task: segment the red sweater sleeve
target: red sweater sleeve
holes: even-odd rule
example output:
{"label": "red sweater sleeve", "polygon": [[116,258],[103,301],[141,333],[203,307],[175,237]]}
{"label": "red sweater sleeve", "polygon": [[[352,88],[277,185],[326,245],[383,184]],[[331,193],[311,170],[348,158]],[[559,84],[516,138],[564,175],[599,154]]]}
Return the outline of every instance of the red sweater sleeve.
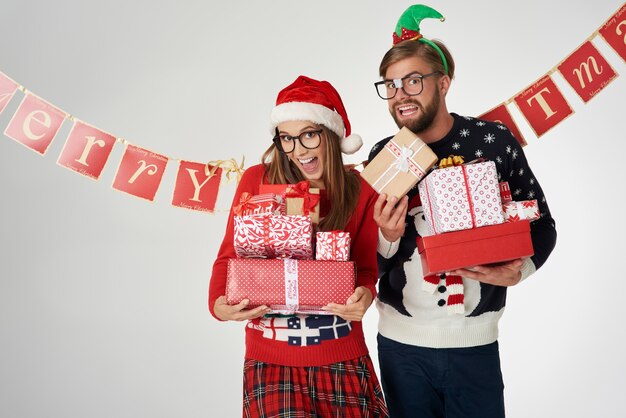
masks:
{"label": "red sweater sleeve", "polygon": [[[345,229],[351,235],[351,260],[355,262],[357,271],[356,280],[356,286],[367,286],[371,291],[373,296],[376,297],[377,267],[377,247],[378,231],[377,226],[373,219],[373,207],[378,195],[365,181],[361,180],[361,190],[358,204]],[[214,308],[215,301],[221,296],[225,295],[228,259],[236,257],[233,242],[233,235],[234,231],[232,207],[231,207],[223,240],[214,264],[210,282],[208,303],[211,314],[215,317]],[[249,167],[243,175],[233,198],[233,205],[238,202],[242,193],[247,192],[258,195],[259,184],[262,182],[265,171],[263,165]]]}
{"label": "red sweater sleeve", "polygon": [[232,258],[236,258],[236,255],[233,244],[234,227],[233,222],[233,214],[232,207],[239,202],[241,194],[248,192],[254,194],[258,194],[259,184],[262,182],[265,171],[264,165],[257,165],[249,168],[245,171],[239,183],[233,199],[226,226],[225,234],[216,259],[213,265],[212,275],[210,281],[209,288],[208,303],[211,314],[215,317],[214,308],[215,301],[221,296],[225,295],[228,260]]}
{"label": "red sweater sleeve", "polygon": [[361,187],[359,201],[354,214],[346,227],[351,236],[351,260],[355,262],[357,270],[356,286],[365,286],[370,289],[374,298],[377,296],[376,285],[378,277],[377,260],[377,250],[378,228],[373,218],[374,205],[379,195],[361,178]]}

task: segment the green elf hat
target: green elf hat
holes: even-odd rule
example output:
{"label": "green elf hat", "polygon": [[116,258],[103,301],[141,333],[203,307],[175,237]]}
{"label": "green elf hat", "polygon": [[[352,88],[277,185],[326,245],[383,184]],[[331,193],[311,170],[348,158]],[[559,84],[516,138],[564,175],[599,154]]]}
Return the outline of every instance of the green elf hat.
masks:
{"label": "green elf hat", "polygon": [[436,50],[441,57],[446,75],[448,75],[448,66],[447,61],[443,52],[435,43],[428,39],[424,38],[420,31],[419,26],[423,18],[436,18],[443,22],[445,19],[437,10],[425,5],[418,4],[410,6],[400,17],[393,34],[393,46],[405,40],[416,40],[427,44]]}

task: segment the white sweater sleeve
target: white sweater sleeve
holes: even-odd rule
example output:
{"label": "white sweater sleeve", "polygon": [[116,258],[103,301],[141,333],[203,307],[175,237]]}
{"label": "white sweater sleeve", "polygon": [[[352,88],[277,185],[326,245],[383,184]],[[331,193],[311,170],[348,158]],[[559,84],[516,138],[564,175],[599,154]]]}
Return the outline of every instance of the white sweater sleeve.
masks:
{"label": "white sweater sleeve", "polygon": [[379,228],[378,235],[378,244],[377,249],[379,254],[383,257],[387,259],[391,258],[397,251],[399,247],[400,238],[394,242],[390,242],[384,237],[382,233]]}

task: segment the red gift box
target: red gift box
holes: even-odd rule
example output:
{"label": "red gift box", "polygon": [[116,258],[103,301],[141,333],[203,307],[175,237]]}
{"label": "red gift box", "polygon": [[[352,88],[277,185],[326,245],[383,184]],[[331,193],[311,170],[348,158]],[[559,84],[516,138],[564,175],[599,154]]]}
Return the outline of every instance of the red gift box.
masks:
{"label": "red gift box", "polygon": [[532,221],[540,218],[540,214],[537,199],[532,200],[518,201],[513,201],[502,204],[505,222],[515,222],[526,219]]}
{"label": "red gift box", "polygon": [[311,219],[307,216],[297,216],[258,214],[259,215],[234,216],[234,234],[233,243],[237,257],[252,258],[282,258],[309,259],[313,258]]}
{"label": "red gift box", "polygon": [[315,224],[319,223],[320,205],[320,192],[318,188],[310,188],[308,181],[302,181],[296,184],[261,184],[259,187],[259,193],[273,193],[282,196],[285,202],[285,210],[284,214],[289,215],[307,215],[311,217],[311,221]]}
{"label": "red gift box", "polygon": [[351,240],[349,232],[337,231],[327,231],[325,232],[317,232],[316,237],[316,260],[349,261]]}
{"label": "red gift box", "polygon": [[304,313],[327,314],[329,313],[320,309],[329,303],[345,304],[354,291],[355,283],[355,266],[353,262],[281,259],[230,259],[228,265],[226,296],[228,304],[238,304],[244,299],[249,299],[248,308],[264,305],[268,306],[276,313],[290,314],[295,312]]}
{"label": "red gift box", "polygon": [[234,214],[242,216],[247,215],[267,213],[278,215],[285,215],[285,205],[282,196],[271,193],[267,193],[256,195],[246,192],[244,192],[241,196],[238,204],[233,209]]}
{"label": "red gift box", "polygon": [[531,239],[529,221],[522,220],[518,222],[506,223],[424,237],[418,237],[417,244],[421,259],[424,275],[446,272],[456,269],[507,261],[519,258],[532,256],[534,252]]}

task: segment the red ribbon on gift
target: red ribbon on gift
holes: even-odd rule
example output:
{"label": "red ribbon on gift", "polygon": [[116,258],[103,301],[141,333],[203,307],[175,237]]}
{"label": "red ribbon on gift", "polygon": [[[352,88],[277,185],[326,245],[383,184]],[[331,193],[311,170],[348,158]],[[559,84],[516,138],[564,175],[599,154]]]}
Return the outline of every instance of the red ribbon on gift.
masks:
{"label": "red ribbon on gift", "polygon": [[[487,161],[483,158],[478,158],[466,163],[464,163],[463,157],[450,155],[449,157],[441,159],[439,169],[443,169],[453,167],[461,167],[464,178],[464,184],[466,191],[467,198],[469,206],[472,224],[472,227],[476,227],[476,217],[474,211],[474,206],[470,192],[469,183],[469,177],[466,171],[466,166],[472,164],[484,162]],[[432,200],[430,197],[428,183],[425,182],[426,192],[429,197],[428,202],[431,215],[432,230],[436,232],[435,222],[433,214]]]}
{"label": "red ribbon on gift", "polygon": [[470,212],[472,223],[472,227],[476,227],[476,217],[475,217],[473,201],[469,186],[469,178],[466,171],[464,163],[461,167],[464,176],[465,182],[465,187],[468,201],[470,208]]}
{"label": "red ribbon on gift", "polygon": [[335,257],[337,252],[337,248],[338,234],[343,231],[338,230],[334,230],[332,231],[328,231],[331,244],[331,249],[333,256],[334,257]]}
{"label": "red ribbon on gift", "polygon": [[289,187],[286,192],[284,196],[286,198],[303,198],[303,215],[307,215],[311,212],[313,212],[315,207],[319,202],[320,198],[319,194],[313,194],[309,192],[309,185],[308,181],[302,181],[298,183]]}
{"label": "red ribbon on gift", "polygon": [[235,206],[233,207],[233,211],[235,215],[239,215],[250,206],[250,200],[251,200],[253,196],[254,195],[248,192],[245,192],[241,195],[239,203]]}

